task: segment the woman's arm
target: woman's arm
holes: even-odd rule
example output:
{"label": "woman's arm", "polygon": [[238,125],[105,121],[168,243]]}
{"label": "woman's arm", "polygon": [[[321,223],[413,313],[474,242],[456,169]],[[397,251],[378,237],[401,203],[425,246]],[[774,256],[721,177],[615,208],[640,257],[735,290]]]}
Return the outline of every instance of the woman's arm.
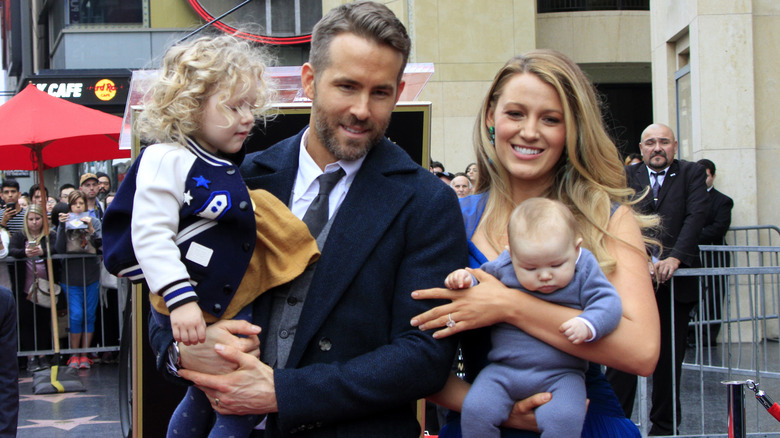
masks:
{"label": "woman's arm", "polygon": [[[443,337],[465,330],[488,326],[500,322],[510,323],[539,339],[561,350],[581,358],[634,374],[649,376],[654,370],[660,349],[660,325],[645,253],[635,248],[643,248],[644,244],[639,228],[631,211],[626,207],[621,207],[613,214],[607,230],[616,237],[608,239],[607,248],[617,261],[616,269],[607,276],[619,293],[623,306],[623,316],[616,330],[599,341],[586,344],[573,345],[558,331],[558,327],[565,321],[582,312],[547,302],[506,287],[493,277],[478,270],[472,271],[481,283],[474,288],[458,291],[450,291],[446,289],[431,289],[413,292],[415,299],[439,298],[453,300],[448,304],[439,306],[414,318],[411,323],[425,330],[442,327],[434,336]],[[444,327],[449,315],[457,322],[453,328]]]}

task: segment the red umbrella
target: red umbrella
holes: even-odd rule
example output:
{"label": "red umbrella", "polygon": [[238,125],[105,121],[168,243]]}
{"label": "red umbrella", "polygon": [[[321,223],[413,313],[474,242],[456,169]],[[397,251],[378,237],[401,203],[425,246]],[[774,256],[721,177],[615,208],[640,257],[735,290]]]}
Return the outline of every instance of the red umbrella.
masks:
{"label": "red umbrella", "polygon": [[99,161],[117,158],[130,158],[130,151],[118,149],[118,140],[122,122],[121,118],[55,97],[41,91],[32,83],[0,107],[0,170],[35,170],[39,171],[64,165],[92,161]]}
{"label": "red umbrella", "polygon": [[[97,161],[130,157],[130,151],[117,148],[122,122],[121,118],[55,97],[41,91],[31,83],[21,92],[0,106],[0,170],[37,170],[42,197],[41,206],[45,212],[47,196],[44,185],[43,170],[50,168],[89,161]],[[54,391],[65,392],[66,388],[58,379],[59,339],[56,310],[56,306],[52,305],[51,310],[55,358],[50,381]],[[54,279],[50,248],[47,248],[47,266],[49,278]],[[48,221],[44,220],[44,236],[49,234]],[[54,288],[50,288],[51,302],[55,303]]]}

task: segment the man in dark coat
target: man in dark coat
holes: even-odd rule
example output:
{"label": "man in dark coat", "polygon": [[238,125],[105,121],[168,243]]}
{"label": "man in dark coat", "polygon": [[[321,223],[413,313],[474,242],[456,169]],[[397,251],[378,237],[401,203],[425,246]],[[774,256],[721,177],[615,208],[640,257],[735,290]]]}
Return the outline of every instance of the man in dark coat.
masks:
{"label": "man in dark coat", "polygon": [[[714,182],[716,175],[716,166],[711,160],[703,159],[696,162],[704,167],[707,175],[706,182],[708,195],[710,202],[704,226],[699,237],[699,245],[725,245],[725,236],[731,224],[731,215],[734,204],[732,199],[714,188]],[[702,279],[702,286],[706,293],[706,299],[703,304],[706,320],[717,321],[721,320],[721,310],[728,284],[728,276],[707,276]],[[702,252],[702,262],[705,267],[719,268],[729,266],[730,256],[729,252]],[[701,345],[710,346],[715,345],[721,326],[720,322],[714,322],[706,325],[701,333]],[[695,313],[699,309],[694,309]]]}
{"label": "man in dark coat", "polygon": [[[440,390],[448,378],[455,351],[454,341],[439,340],[409,325],[412,317],[440,303],[412,300],[413,290],[441,286],[449,271],[467,265],[467,243],[456,194],[384,136],[393,109],[403,89],[402,73],[409,53],[409,39],[400,21],[382,4],[360,1],[343,5],[329,12],[314,28],[310,60],[302,68],[303,92],[313,100],[309,126],[297,135],[247,157],[240,169],[249,189],[266,189],[280,199],[308,224],[321,249],[321,258],[295,281],[265,293],[254,302],[253,321],[260,327],[261,361],[245,351],[257,351],[257,345],[229,334],[257,335],[246,322],[220,321],[208,327],[206,343],[188,347],[174,344],[169,331],[151,326],[150,335],[162,368],[180,352],[180,376],[194,381],[206,393],[215,410],[223,414],[268,414],[263,437],[299,436],[304,437],[362,436],[396,438],[420,435],[413,401]],[[325,186],[332,187],[325,209],[324,228],[311,226],[308,219]],[[216,355],[214,342],[225,347]],[[342,174],[327,184],[332,174]],[[219,368],[234,372],[221,375]]]}
{"label": "man in dark coat", "polygon": [[[709,202],[707,197],[704,168],[696,163],[674,159],[678,145],[671,128],[661,124],[652,124],[643,131],[640,146],[644,163],[626,167],[627,185],[641,195],[647,191],[644,197],[637,206],[643,214],[659,214],[662,225],[653,237],[661,243],[663,250],[659,255],[657,247],[652,249],[653,270],[657,281],[656,296],[661,324],[661,353],[653,377],[651,420],[653,424],[649,435],[672,435],[681,421],[680,401],[679,396],[681,367],[687,345],[687,328],[691,310],[698,300],[698,283],[696,277],[672,277],[678,268],[699,267],[698,243],[700,231],[704,223]],[[610,369],[607,375],[629,419],[632,413],[637,381],[635,376]],[[673,420],[673,402],[675,398],[677,409],[677,426]]]}

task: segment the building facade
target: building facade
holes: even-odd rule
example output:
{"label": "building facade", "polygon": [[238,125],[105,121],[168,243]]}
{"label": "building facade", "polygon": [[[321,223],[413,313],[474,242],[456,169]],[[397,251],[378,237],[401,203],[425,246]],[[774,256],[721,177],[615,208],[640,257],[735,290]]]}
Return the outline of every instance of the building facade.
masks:
{"label": "building facade", "polygon": [[[717,187],[736,200],[733,225],[774,224],[780,212],[780,200],[772,196],[775,159],[780,158],[780,125],[773,124],[773,105],[780,93],[775,77],[778,62],[780,4],[773,0],[497,0],[490,2],[471,0],[382,0],[405,22],[413,42],[410,62],[433,63],[436,71],[418,99],[433,102],[430,158],[443,162],[450,172],[462,171],[474,158],[471,141],[475,116],[495,72],[512,56],[536,48],[551,48],[565,53],[582,67],[605,98],[607,124],[622,153],[638,152],[639,134],[652,121],[670,124],[679,135],[681,159],[711,158],[718,166]],[[57,2],[38,0],[1,0],[3,21],[4,55],[6,89],[20,89],[28,81],[70,75],[74,78],[153,67],[166,47],[205,22],[204,10],[215,17],[240,2],[231,0],[72,0]],[[348,0],[292,0],[283,2],[256,0],[238,16],[259,23],[274,40],[281,65],[301,65],[308,57],[308,43],[290,39],[307,33],[323,12]],[[292,43],[276,44],[288,37]],[[108,112],[117,112],[122,102]]]}

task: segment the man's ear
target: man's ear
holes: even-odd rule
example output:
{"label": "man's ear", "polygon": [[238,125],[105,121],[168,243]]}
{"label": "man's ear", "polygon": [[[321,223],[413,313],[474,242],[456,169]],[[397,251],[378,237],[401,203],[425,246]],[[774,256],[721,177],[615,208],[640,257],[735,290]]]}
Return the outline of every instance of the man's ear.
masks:
{"label": "man's ear", "polygon": [[310,100],[314,100],[314,92],[315,74],[313,66],[308,62],[303,64],[301,72],[301,80],[304,93]]}
{"label": "man's ear", "polygon": [[395,100],[396,104],[398,102],[403,91],[405,87],[405,81],[403,80],[402,79],[398,86]]}

